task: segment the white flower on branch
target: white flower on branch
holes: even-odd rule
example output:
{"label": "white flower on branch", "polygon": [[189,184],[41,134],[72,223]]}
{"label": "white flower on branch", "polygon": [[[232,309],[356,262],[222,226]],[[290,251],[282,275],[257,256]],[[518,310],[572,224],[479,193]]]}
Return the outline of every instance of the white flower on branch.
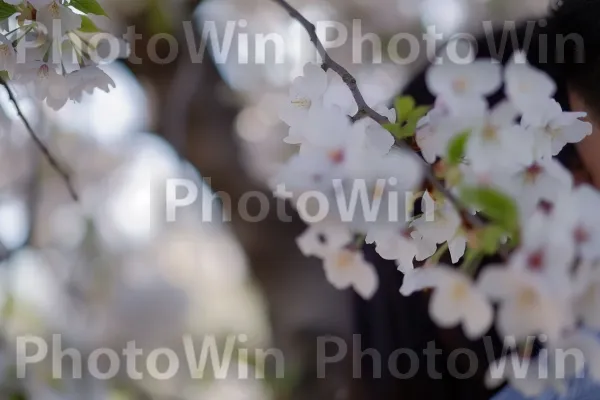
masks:
{"label": "white flower on branch", "polygon": [[92,94],[96,88],[108,93],[111,89],[116,87],[115,82],[105,72],[95,65],[89,65],[91,66],[86,66],[67,75],[66,78],[70,93],[69,96],[74,101],[80,102],[84,93]]}
{"label": "white flower on branch", "polygon": [[327,279],[335,288],[342,290],[353,287],[355,291],[365,299],[371,298],[376,291],[378,284],[378,276],[373,266],[365,261],[362,254],[359,250],[352,249],[349,245],[352,239],[350,232],[341,225],[325,224],[317,224],[310,227],[298,239],[299,247],[306,256],[314,256],[322,259]]}
{"label": "white flower on branch", "polygon": [[511,168],[499,169],[487,174],[488,184],[498,188],[512,197],[518,205],[522,221],[524,224],[540,204],[550,206],[556,202],[561,193],[569,192],[573,186],[573,177],[567,169],[553,158],[539,160],[533,163],[517,165]]}
{"label": "white flower on branch", "polygon": [[[409,293],[427,288],[435,289],[431,297],[429,308],[430,316],[437,325],[446,328],[451,328],[461,324],[467,337],[471,339],[477,339],[489,330],[493,321],[493,309],[486,297],[477,288],[469,277],[450,267],[443,265],[418,268],[412,273],[406,275],[404,284],[409,288],[402,288],[402,293]],[[417,274],[417,270],[423,270]]]}
{"label": "white flower on branch", "polygon": [[422,206],[423,215],[417,218],[411,225],[417,232],[421,234],[425,243],[430,242],[440,244],[448,242],[450,252],[453,263],[456,263],[464,254],[466,247],[466,239],[459,229],[462,225],[462,221],[460,215],[449,202],[444,199],[435,199],[426,191],[422,200]]}
{"label": "white flower on branch", "polygon": [[567,143],[578,143],[593,132],[591,123],[581,120],[581,118],[585,118],[587,114],[580,112],[563,112],[559,103],[552,99],[539,102],[536,112],[530,112],[523,115],[522,123],[534,137],[534,148],[536,158],[548,158],[557,155]]}
{"label": "white flower on branch", "polygon": [[[36,7],[37,8],[36,21],[44,27],[49,35],[53,36],[58,33],[61,37],[66,34],[66,33],[80,28],[82,23],[81,16],[73,12],[70,8],[63,5],[59,2],[54,0],[46,4],[41,4]],[[60,26],[60,30],[55,32],[56,27]],[[41,3],[47,3],[45,1]]]}
{"label": "white flower on branch", "polygon": [[474,118],[476,124],[471,131],[466,148],[466,157],[473,169],[483,171],[532,162],[532,141],[525,130],[515,124],[518,115],[517,111],[510,102],[505,101],[500,103],[491,111],[478,118]]}
{"label": "white flower on branch", "polygon": [[527,63],[526,54],[517,51],[505,69],[505,91],[508,99],[517,107],[521,114],[534,113],[539,113],[540,104],[549,99],[556,91],[556,84],[547,74],[534,68]]}
{"label": "white flower on branch", "polygon": [[293,82],[290,88],[288,101],[284,102],[279,111],[279,115],[282,120],[290,126],[290,136],[283,141],[292,144],[303,144],[302,136],[298,129],[305,124],[308,117],[309,111],[312,107],[320,106],[322,102],[322,98],[327,88],[327,73],[319,66],[311,63],[307,63],[304,68],[304,75],[296,78]]}
{"label": "white flower on branch", "polygon": [[400,226],[395,229],[389,227],[382,229],[374,229],[369,232],[366,241],[368,243],[375,243],[377,253],[384,259],[396,261],[399,271],[406,273],[414,268],[413,260],[422,261],[432,256],[435,252],[437,247],[434,242],[425,240],[420,233],[410,228],[402,228]]}
{"label": "white flower on branch", "polygon": [[541,332],[546,334],[552,340],[559,338],[562,332],[573,325],[574,321],[569,308],[571,292],[568,281],[559,283],[552,279],[548,279],[547,275],[538,273],[530,267],[538,265],[536,260],[530,260],[528,269],[518,267],[498,265],[487,266],[483,271],[478,281],[478,287],[493,300],[500,302],[497,318],[497,327],[501,336],[514,336],[519,340],[523,340],[530,336]]}
{"label": "white flower on branch", "polygon": [[22,83],[30,86],[39,100],[44,101],[52,108],[57,110],[63,107],[69,99],[69,90],[66,78],[57,72],[55,66],[45,62],[39,61],[37,62],[31,62],[24,65],[19,69],[19,74],[17,78]]}
{"label": "white flower on branch", "polygon": [[449,102],[451,107],[455,103],[467,102],[474,100],[480,100],[484,97],[497,91],[502,86],[501,66],[490,60],[478,60],[469,64],[463,65],[459,65],[447,62],[430,67],[427,73],[426,78],[427,84],[430,91],[437,96],[440,96]]}
{"label": "white flower on branch", "polygon": [[323,257],[328,254],[338,251],[351,243],[353,236],[351,232],[342,224],[319,223],[309,226],[305,232],[301,236],[297,238],[297,242],[300,249],[305,256],[310,256]]}

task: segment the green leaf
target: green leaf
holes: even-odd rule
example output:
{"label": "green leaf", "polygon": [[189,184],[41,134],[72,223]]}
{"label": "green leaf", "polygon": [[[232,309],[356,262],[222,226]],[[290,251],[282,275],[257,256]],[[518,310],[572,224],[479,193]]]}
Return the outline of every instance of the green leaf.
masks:
{"label": "green leaf", "polygon": [[410,113],[415,107],[415,100],[410,96],[402,96],[395,99],[395,107],[398,117],[398,122],[403,122],[407,120]]}
{"label": "green leaf", "polygon": [[398,135],[402,138],[406,138],[414,136],[415,134],[416,129],[418,121],[414,120],[415,121],[410,121],[408,122],[404,125],[399,127],[398,131]]}
{"label": "green leaf", "polygon": [[465,149],[470,134],[469,130],[461,133],[456,136],[450,141],[447,149],[447,153],[446,157],[447,161],[450,165],[456,165],[460,163],[464,157]]}
{"label": "green leaf", "polygon": [[101,31],[96,25],[89,17],[85,16],[81,16],[81,22],[82,20],[81,26],[79,29],[80,31],[90,33],[99,32]]}
{"label": "green leaf", "polygon": [[382,127],[394,135],[395,135],[396,132],[398,132],[399,125],[398,124],[390,123],[384,123],[386,124],[382,124]]}
{"label": "green leaf", "polygon": [[480,250],[471,248],[467,248],[463,257],[463,261],[459,267],[459,269],[467,275],[474,277],[483,258],[483,254]]}
{"label": "green leaf", "polygon": [[104,10],[97,0],[71,0],[70,5],[82,12],[88,14],[93,14],[97,15],[108,16]]}
{"label": "green leaf", "polygon": [[480,187],[468,187],[461,190],[461,198],[463,202],[478,209],[493,222],[504,229],[511,234],[518,231],[518,209],[516,204],[512,198],[492,188]]}
{"label": "green leaf", "polygon": [[411,126],[401,126],[398,124],[394,124],[388,123],[388,124],[381,125],[387,130],[397,139],[402,140],[414,136],[414,129],[411,130]]}
{"label": "green leaf", "polygon": [[8,4],[3,1],[0,1],[0,21],[7,19],[13,15],[18,12],[17,8],[13,5]]}
{"label": "green leaf", "polygon": [[485,254],[490,255],[496,254],[499,248],[501,243],[501,239],[506,235],[506,231],[502,227],[494,225],[490,225],[485,228],[481,233],[481,247]]}
{"label": "green leaf", "polygon": [[409,113],[408,120],[412,120],[416,119],[417,121],[424,117],[430,110],[432,108],[429,106],[417,106]]}

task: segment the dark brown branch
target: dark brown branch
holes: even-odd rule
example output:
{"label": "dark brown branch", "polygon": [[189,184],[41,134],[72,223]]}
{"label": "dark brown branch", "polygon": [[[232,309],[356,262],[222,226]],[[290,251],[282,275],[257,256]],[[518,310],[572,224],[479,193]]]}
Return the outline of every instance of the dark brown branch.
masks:
{"label": "dark brown branch", "polygon": [[[355,121],[367,116],[371,118],[380,124],[386,124],[390,122],[386,117],[378,113],[366,104],[364,98],[357,85],[356,79],[342,66],[336,62],[330,57],[317,35],[315,25],[309,21],[296,9],[285,0],[272,0],[284,8],[292,18],[298,21],[305,29],[308,33],[311,41],[315,46],[319,54],[323,60],[323,64],[326,69],[331,69],[339,75],[351,91],[359,109],[357,114],[351,118]],[[424,165],[425,177],[433,186],[438,191],[443,194],[464,217],[473,227],[478,228],[485,226],[485,223],[475,215],[471,214],[470,210],[460,202],[458,198],[446,188],[442,182],[436,177],[429,165],[422,160]],[[406,143],[402,141],[397,141],[397,145],[402,148],[412,151]]]}
{"label": "dark brown branch", "polygon": [[285,0],[272,0],[281,5],[291,16],[291,17],[299,22],[309,34],[311,42],[313,43],[322,59],[324,69],[331,69],[339,75],[350,90],[358,107],[358,112],[351,118],[355,121],[367,116],[381,124],[388,123],[388,119],[369,107],[358,87],[355,77],[346,69],[330,57],[319,38],[318,38],[315,25],[309,21],[297,10]]}
{"label": "dark brown branch", "polygon": [[78,201],[78,196],[71,181],[70,175],[63,169],[56,158],[52,154],[49,149],[35,132],[22,111],[14,93],[6,81],[0,76],[0,85],[5,88],[11,101],[14,105],[20,118],[24,124],[28,132],[35,143],[51,166],[63,179],[72,198],[76,201]]}

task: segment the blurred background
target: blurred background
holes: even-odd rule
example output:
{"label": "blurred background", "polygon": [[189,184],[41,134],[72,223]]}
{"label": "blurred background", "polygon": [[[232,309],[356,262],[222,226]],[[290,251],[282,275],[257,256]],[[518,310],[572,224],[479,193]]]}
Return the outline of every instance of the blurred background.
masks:
{"label": "blurred background", "polygon": [[[170,399],[246,400],[281,399],[346,399],[357,392],[350,380],[351,366],[341,363],[328,370],[327,379],[316,379],[315,338],[326,334],[349,338],[353,331],[352,294],[331,289],[318,262],[300,255],[294,239],[304,229],[300,221],[282,222],[277,217],[274,199],[268,217],[257,223],[245,222],[233,209],[231,221],[221,223],[218,199],[209,211],[199,202],[178,212],[176,223],[165,221],[165,182],[172,178],[191,179],[208,191],[226,193],[235,206],[248,191],[268,193],[267,180],[296,149],[282,142],[288,128],[277,117],[277,105],[286,97],[289,84],[316,55],[303,28],[269,0],[103,0],[110,19],[98,19],[97,24],[122,35],[133,25],[141,38],[133,43],[132,58],[103,67],[118,86],[108,94],[99,92],[56,113],[30,100],[26,92],[19,92],[21,103],[52,151],[72,172],[81,202],[72,202],[62,181],[32,143],[3,91],[0,96],[4,117],[12,120],[12,127],[1,132],[0,161],[0,259],[1,343],[2,399]],[[188,334],[200,342],[206,335],[246,334],[248,348],[279,348],[286,357],[285,379],[237,379],[233,370],[229,379],[191,379],[187,371],[168,381],[131,380],[124,373],[109,381],[52,379],[51,362],[38,365],[25,381],[14,380],[14,343],[18,335],[29,334],[49,338],[61,333],[63,346],[77,348],[85,355],[100,347],[123,349],[131,339],[146,350],[166,347],[181,350],[182,335]],[[546,12],[549,0],[299,0],[290,2],[313,21],[333,20],[351,27],[353,19],[361,19],[363,33],[372,32],[385,39],[399,32],[420,33],[428,25],[436,25],[438,32],[477,32],[483,20],[513,20]],[[211,22],[223,33],[229,20],[237,24],[237,33],[280,33],[285,39],[285,59],[279,64],[267,53],[266,64],[253,63],[254,55],[234,37],[230,56],[221,64],[206,54],[202,63],[193,63],[187,46],[199,47],[202,29]],[[403,67],[383,57],[383,63],[352,62],[352,40],[330,54],[349,69],[379,102],[392,98],[425,62],[423,58]],[[154,36],[165,32],[174,36],[180,50],[169,58],[174,43]],[[172,62],[159,64],[150,60],[148,48]],[[192,21],[194,31],[185,31],[182,21]],[[253,368],[251,357],[235,361]],[[364,53],[373,54],[372,46],[365,42]],[[241,63],[238,54],[249,57],[249,63]]]}

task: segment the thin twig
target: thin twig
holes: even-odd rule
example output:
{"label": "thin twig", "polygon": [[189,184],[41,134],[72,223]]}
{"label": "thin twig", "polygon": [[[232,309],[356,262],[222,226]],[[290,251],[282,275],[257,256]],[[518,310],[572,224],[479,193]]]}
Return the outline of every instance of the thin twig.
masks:
{"label": "thin twig", "polygon": [[367,116],[381,124],[389,123],[388,119],[369,107],[358,87],[356,78],[345,68],[331,58],[318,37],[315,25],[308,20],[296,9],[285,0],[273,0],[284,8],[292,18],[299,22],[309,34],[311,42],[313,43],[322,59],[324,69],[331,69],[339,75],[350,90],[358,107],[358,112],[352,118],[353,122]]}
{"label": "thin twig", "polygon": [[76,201],[78,201],[78,195],[73,186],[70,175],[63,169],[56,158],[52,154],[49,149],[35,132],[27,119],[21,109],[14,93],[6,81],[0,76],[0,85],[5,88],[11,101],[14,105],[20,118],[24,124],[31,137],[48,162],[63,179],[72,198]]}
{"label": "thin twig", "polygon": [[[323,64],[326,69],[329,68],[338,74],[350,89],[359,109],[358,113],[352,118],[355,121],[365,116],[369,117],[382,125],[390,122],[388,118],[378,113],[366,104],[364,98],[357,85],[356,79],[343,67],[332,59],[327,52],[317,35],[315,25],[309,21],[296,9],[285,0],[272,0],[284,8],[292,18],[298,21],[305,29],[308,33],[311,41],[315,46],[319,54],[323,60]],[[425,177],[433,186],[438,191],[443,194],[454,207],[464,215],[464,217],[473,227],[478,228],[485,226],[484,222],[470,211],[435,175],[429,165],[422,160],[424,165]],[[412,151],[406,143],[402,141],[396,141],[399,147]]]}

